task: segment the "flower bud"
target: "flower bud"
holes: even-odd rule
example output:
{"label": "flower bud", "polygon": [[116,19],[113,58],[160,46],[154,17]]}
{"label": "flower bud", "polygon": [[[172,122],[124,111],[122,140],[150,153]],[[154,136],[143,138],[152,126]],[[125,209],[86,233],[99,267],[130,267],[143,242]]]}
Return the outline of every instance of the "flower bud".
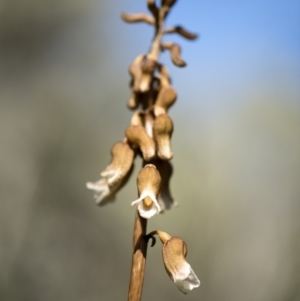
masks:
{"label": "flower bud", "polygon": [[170,142],[171,137],[173,132],[173,123],[170,117],[166,114],[162,114],[157,117],[154,121],[153,128],[153,133],[154,139],[157,145],[157,151],[158,157],[162,159],[163,160],[170,160],[173,156],[171,149]]}
{"label": "flower bud", "polygon": [[157,214],[161,211],[161,209],[158,203],[157,198],[160,190],[161,182],[161,177],[155,166],[152,164],[146,164],[140,171],[138,175],[137,182],[138,194],[139,198],[132,202],[131,206],[137,206],[140,215],[144,218],[148,219]]}
{"label": "flower bud", "polygon": [[181,57],[181,49],[179,45],[175,43],[165,43],[161,46],[163,46],[163,48],[168,49],[170,52],[171,57],[173,64],[174,64],[179,67],[183,67],[187,65],[186,64],[185,62]]}
{"label": "flower bud", "polygon": [[169,28],[165,30],[164,29],[164,33],[176,33],[189,40],[195,40],[198,36],[197,34],[190,32],[181,26],[177,26]]}
{"label": "flower bud", "polygon": [[146,129],[142,126],[136,125],[138,126],[132,125],[126,128],[125,134],[129,142],[139,147],[143,155],[144,160],[147,161],[151,160],[155,155],[155,144],[153,139],[147,134]]}
{"label": "flower bud", "polygon": [[151,25],[153,25],[155,24],[155,20],[150,16],[146,14],[142,13],[130,14],[126,13],[122,13],[121,16],[122,20],[126,22],[131,23],[143,22],[147,23]]}

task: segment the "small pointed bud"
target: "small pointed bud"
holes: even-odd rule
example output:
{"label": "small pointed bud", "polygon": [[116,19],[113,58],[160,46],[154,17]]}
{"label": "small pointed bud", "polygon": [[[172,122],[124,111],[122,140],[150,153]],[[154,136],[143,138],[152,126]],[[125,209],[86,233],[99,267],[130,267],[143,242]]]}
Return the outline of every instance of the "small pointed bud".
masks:
{"label": "small pointed bud", "polygon": [[127,128],[127,130],[126,128],[125,135],[130,143],[139,147],[143,155],[143,157],[145,161],[150,161],[155,155],[155,143],[153,139],[147,134],[146,129],[142,126],[137,126],[132,125]]}
{"label": "small pointed bud", "polygon": [[161,46],[163,46],[163,48],[168,49],[170,52],[171,57],[172,61],[175,65],[179,67],[183,67],[187,65],[186,64],[185,62],[181,57],[181,49],[179,45],[175,43],[165,43]]}
{"label": "small pointed bud", "polygon": [[121,16],[122,20],[128,23],[131,23],[144,22],[148,24],[153,25],[155,24],[155,19],[150,16],[144,13],[138,13],[134,14],[122,13]]}
{"label": "small pointed bud", "polygon": [[146,164],[140,171],[138,175],[137,181],[138,193],[139,198],[133,202],[132,202],[131,206],[137,206],[140,215],[144,218],[148,219],[157,214],[161,211],[161,209],[158,203],[157,198],[160,190],[161,182],[161,177],[158,171],[155,166],[156,165],[150,164]]}
{"label": "small pointed bud", "polygon": [[176,33],[189,40],[195,40],[198,36],[198,35],[187,30],[181,26],[174,26],[176,27],[172,27],[165,30],[164,33],[168,33],[166,34],[172,33]]}
{"label": "small pointed bud", "polygon": [[157,151],[158,157],[162,159],[163,160],[170,160],[173,156],[171,149],[170,142],[171,144],[171,138],[173,131],[173,123],[170,117],[166,114],[162,114],[157,117],[154,122],[153,127],[153,136],[155,141],[157,145]]}

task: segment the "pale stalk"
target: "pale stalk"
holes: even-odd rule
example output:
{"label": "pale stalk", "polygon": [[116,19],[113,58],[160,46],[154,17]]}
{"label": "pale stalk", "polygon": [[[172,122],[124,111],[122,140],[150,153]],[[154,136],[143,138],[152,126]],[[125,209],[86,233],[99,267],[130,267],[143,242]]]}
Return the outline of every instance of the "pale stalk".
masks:
{"label": "pale stalk", "polygon": [[[146,262],[147,248],[147,240],[145,239],[147,224],[147,220],[141,217],[137,209],[136,210],[133,234],[133,250],[131,270],[130,281],[128,296],[128,301],[140,301],[141,299],[144,278]],[[165,11],[161,8],[158,15],[158,21],[156,26],[155,35],[152,41],[151,47],[147,57],[157,61],[161,50],[161,42],[163,34]]]}

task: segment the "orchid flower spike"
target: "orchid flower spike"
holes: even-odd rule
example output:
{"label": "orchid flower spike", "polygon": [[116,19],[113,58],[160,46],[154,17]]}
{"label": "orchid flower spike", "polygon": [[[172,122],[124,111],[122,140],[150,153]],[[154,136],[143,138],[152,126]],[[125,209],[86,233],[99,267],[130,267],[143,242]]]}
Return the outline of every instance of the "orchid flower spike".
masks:
{"label": "orchid flower spike", "polygon": [[143,218],[148,219],[157,214],[161,211],[161,207],[158,203],[157,198],[160,191],[161,181],[161,177],[158,171],[155,166],[156,165],[150,164],[146,164],[140,171],[138,175],[137,180],[138,194],[139,198],[131,203],[131,206],[137,206],[139,213]]}
{"label": "orchid flower spike", "polygon": [[173,236],[173,237],[166,233],[161,231],[153,231],[146,236],[151,237],[156,234],[158,235],[160,239],[163,244],[162,252],[164,264],[166,271],[169,276],[174,282],[180,291],[186,294],[194,288],[200,287],[200,282],[190,265],[185,259],[187,252],[187,247],[185,243],[181,238]]}

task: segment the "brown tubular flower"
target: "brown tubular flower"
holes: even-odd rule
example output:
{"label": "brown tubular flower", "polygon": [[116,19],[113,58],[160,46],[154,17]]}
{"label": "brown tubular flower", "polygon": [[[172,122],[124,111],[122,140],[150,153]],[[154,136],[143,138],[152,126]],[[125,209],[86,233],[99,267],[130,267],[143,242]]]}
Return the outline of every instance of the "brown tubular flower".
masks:
{"label": "brown tubular flower", "polygon": [[173,156],[170,143],[171,143],[171,138],[173,131],[173,123],[170,117],[166,114],[162,114],[157,117],[154,121],[153,128],[153,134],[157,147],[157,156],[163,160],[170,160]]}
{"label": "brown tubular flower", "polygon": [[130,125],[125,131],[125,135],[128,140],[128,142],[135,146],[139,147],[143,155],[144,160],[146,161],[150,161],[155,155],[155,143],[153,139],[147,134],[145,127],[137,125]]}
{"label": "brown tubular flower", "polygon": [[111,149],[111,153],[112,159],[110,164],[105,170],[101,172],[102,179],[94,183],[90,182],[87,183],[87,188],[94,190],[95,192],[96,203],[99,205],[105,200],[109,199],[113,199],[115,194],[125,183],[128,179],[131,173],[133,165],[133,161],[135,154],[134,152],[126,142],[116,142]]}
{"label": "brown tubular flower", "polygon": [[139,198],[131,203],[132,206],[137,206],[139,212],[142,217],[148,219],[157,214],[161,211],[161,209],[158,203],[157,198],[160,190],[161,182],[161,177],[158,171],[155,166],[156,165],[150,164],[146,164],[141,170],[138,175],[137,181],[138,193]]}
{"label": "brown tubular flower", "polygon": [[173,236],[173,237],[166,233],[161,231],[153,231],[147,235],[148,238],[153,236],[153,235],[157,234],[163,244],[162,252],[164,264],[166,271],[169,276],[174,282],[179,290],[185,294],[186,294],[193,289],[200,286],[200,282],[190,265],[185,259],[187,252],[187,247],[185,243],[181,238]]}

